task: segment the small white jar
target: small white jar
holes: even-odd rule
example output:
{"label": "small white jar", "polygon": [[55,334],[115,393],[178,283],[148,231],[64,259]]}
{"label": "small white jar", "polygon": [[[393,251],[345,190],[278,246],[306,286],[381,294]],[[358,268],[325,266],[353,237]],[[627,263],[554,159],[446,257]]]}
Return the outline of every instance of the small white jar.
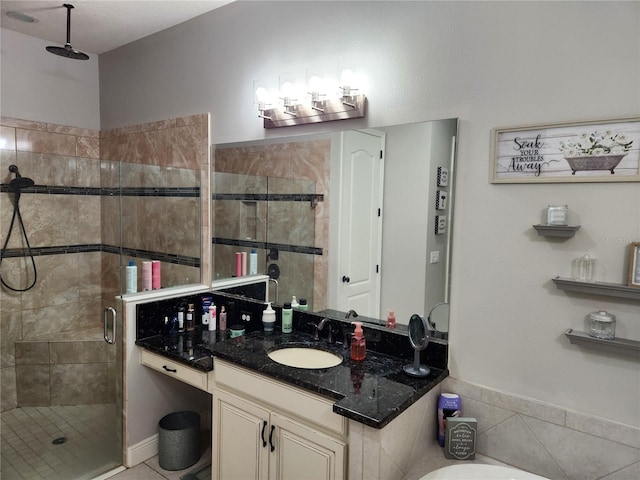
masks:
{"label": "small white jar", "polygon": [[589,329],[588,334],[593,337],[603,339],[615,339],[615,322],[616,324],[615,316],[605,311],[598,311],[590,314],[589,319]]}

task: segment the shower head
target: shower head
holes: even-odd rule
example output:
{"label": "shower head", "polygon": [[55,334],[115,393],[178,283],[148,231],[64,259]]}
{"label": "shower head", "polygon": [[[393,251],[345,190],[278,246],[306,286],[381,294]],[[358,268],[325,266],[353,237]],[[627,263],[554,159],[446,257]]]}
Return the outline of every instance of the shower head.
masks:
{"label": "shower head", "polygon": [[75,7],[70,4],[62,4],[67,10],[67,33],[66,42],[64,47],[54,46],[47,46],[46,50],[51,53],[68,58],[80,60],[88,60],[89,56],[84,53],[74,49],[71,45],[70,40],[70,32],[71,10]]}
{"label": "shower head", "polygon": [[34,185],[36,183],[30,178],[22,177],[17,166],[15,165],[9,165],[9,171],[15,174],[15,178],[10,181],[9,185],[14,191],[18,191],[24,188],[28,188]]}

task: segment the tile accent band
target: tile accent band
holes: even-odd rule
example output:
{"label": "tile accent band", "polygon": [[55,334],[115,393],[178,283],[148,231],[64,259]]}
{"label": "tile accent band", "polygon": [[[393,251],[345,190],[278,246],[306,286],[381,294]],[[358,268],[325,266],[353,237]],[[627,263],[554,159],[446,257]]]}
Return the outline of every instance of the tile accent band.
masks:
{"label": "tile accent band", "polygon": [[[34,256],[59,255],[64,254],[83,253],[100,252],[124,255],[128,257],[147,258],[158,260],[169,263],[200,268],[200,258],[180,255],[157,252],[116,246],[103,244],[82,244],[80,245],[50,246],[46,247],[32,247],[31,250]],[[25,257],[29,256],[29,251],[24,247],[19,249],[8,249],[3,252],[3,258],[12,258]]]}

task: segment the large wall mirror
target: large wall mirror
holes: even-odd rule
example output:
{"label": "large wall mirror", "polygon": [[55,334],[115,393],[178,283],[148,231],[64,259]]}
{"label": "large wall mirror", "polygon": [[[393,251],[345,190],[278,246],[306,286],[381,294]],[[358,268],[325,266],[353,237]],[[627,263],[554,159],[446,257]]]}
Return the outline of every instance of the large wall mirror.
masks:
{"label": "large wall mirror", "polygon": [[[304,298],[312,311],[338,315],[353,309],[367,321],[385,323],[389,310],[394,310],[397,323],[405,326],[413,314],[427,315],[434,305],[449,301],[452,222],[454,201],[455,151],[458,126],[457,118],[367,129],[288,137],[214,146],[212,177],[212,281],[251,273],[251,253],[257,255],[257,273],[270,275],[269,300],[279,304]],[[434,329],[446,336],[449,322],[441,321]],[[247,257],[244,273],[236,261]]]}

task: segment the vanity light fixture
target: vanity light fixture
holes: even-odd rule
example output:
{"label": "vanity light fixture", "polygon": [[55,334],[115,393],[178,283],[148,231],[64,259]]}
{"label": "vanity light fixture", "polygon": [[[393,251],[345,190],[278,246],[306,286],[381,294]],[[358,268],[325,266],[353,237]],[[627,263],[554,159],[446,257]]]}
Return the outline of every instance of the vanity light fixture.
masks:
{"label": "vanity light fixture", "polygon": [[366,95],[354,93],[359,89],[354,88],[355,76],[352,70],[346,70],[342,72],[340,82],[336,81],[330,89],[334,90],[336,85],[340,85],[336,93],[330,97],[326,92],[328,82],[315,75],[310,77],[306,86],[307,98],[299,101],[302,96],[295,93],[306,91],[294,86],[293,79],[288,79],[281,83],[280,91],[271,98],[280,97],[280,106],[269,106],[266,89],[262,87],[256,89],[256,99],[259,113],[258,117],[263,119],[264,127],[266,129],[356,118],[361,118],[365,116]]}

